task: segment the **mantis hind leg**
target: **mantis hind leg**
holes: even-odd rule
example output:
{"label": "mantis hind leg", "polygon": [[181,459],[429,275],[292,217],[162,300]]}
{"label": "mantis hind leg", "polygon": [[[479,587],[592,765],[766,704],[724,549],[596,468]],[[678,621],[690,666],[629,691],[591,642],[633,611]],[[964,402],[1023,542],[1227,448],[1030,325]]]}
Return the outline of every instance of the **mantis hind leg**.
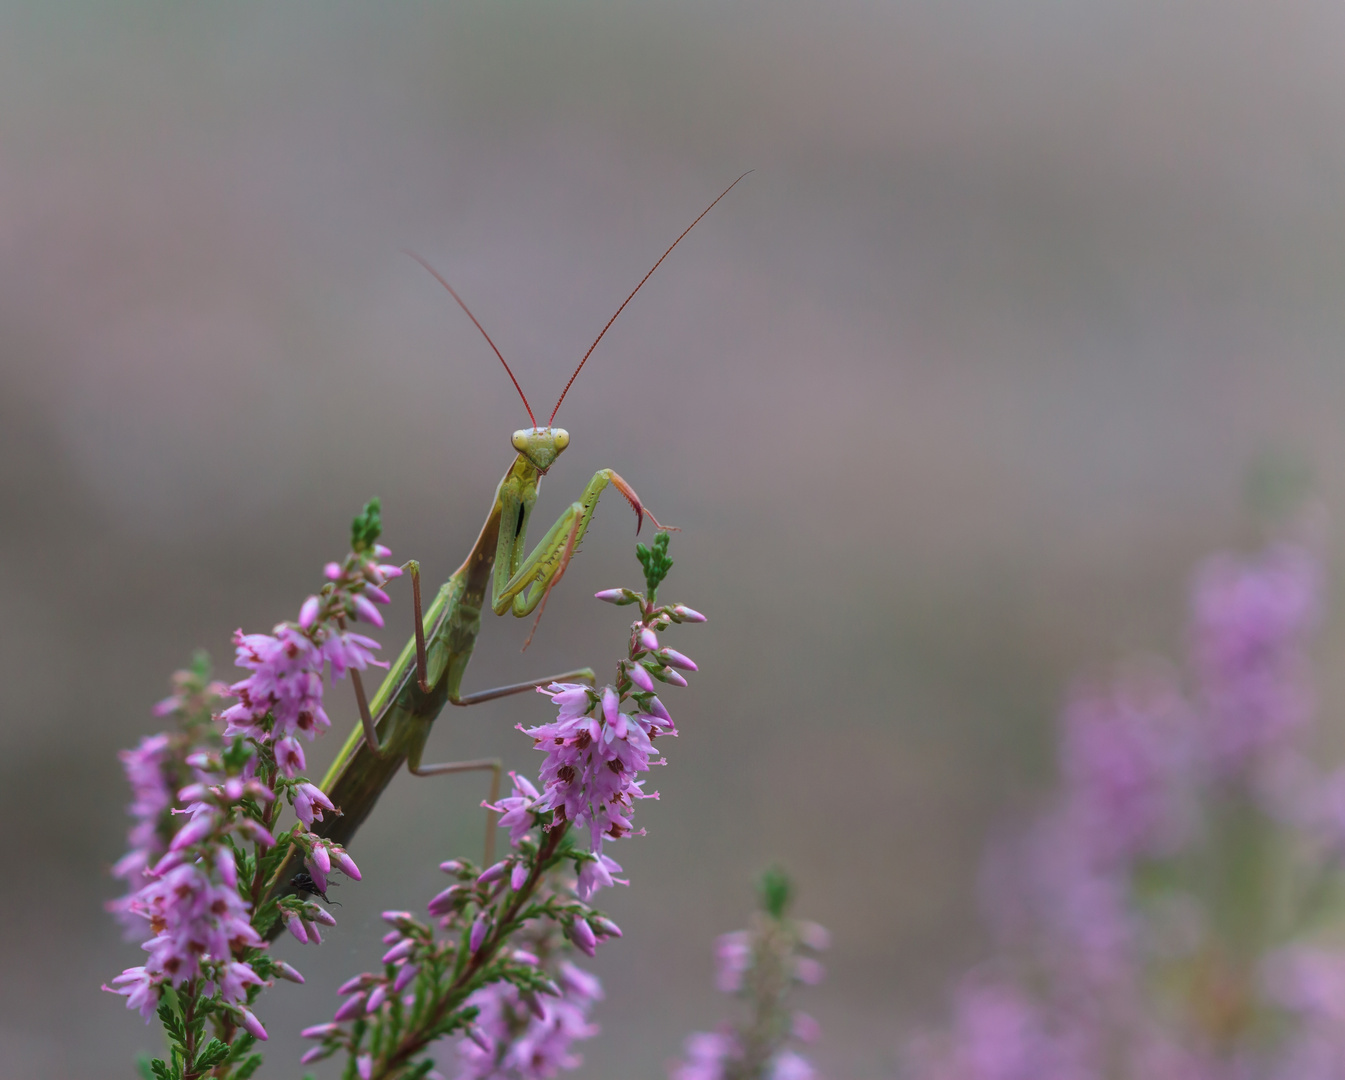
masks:
{"label": "mantis hind leg", "polygon": [[[490,790],[487,802],[492,805],[498,803],[502,764],[498,758],[429,764],[420,763],[425,744],[422,740],[409,751],[407,762],[408,771],[413,775],[423,777],[450,775],[465,772],[490,770],[491,774]],[[590,667],[464,695],[451,691],[447,699],[454,705],[463,706],[473,705],[524,692],[555,682],[578,680],[593,685],[597,678]],[[487,809],[484,866],[493,863],[497,814],[494,810]]]}
{"label": "mantis hind leg", "polygon": [[[440,776],[473,771],[490,771],[491,775],[488,806],[498,803],[502,763],[499,758],[422,765],[419,760],[421,748],[417,748],[408,760],[408,770],[412,775],[424,777]],[[483,866],[490,866],[494,861],[496,823],[496,812],[487,807]]]}

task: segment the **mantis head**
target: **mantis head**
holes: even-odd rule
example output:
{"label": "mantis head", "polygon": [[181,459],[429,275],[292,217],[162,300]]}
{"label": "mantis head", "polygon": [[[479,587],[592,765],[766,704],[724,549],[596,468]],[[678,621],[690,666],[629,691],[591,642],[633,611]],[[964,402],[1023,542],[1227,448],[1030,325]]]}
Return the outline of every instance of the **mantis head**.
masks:
{"label": "mantis head", "polygon": [[569,434],[565,429],[548,427],[544,428],[535,427],[514,431],[512,438],[512,445],[519,454],[525,456],[540,472],[544,475],[560,454],[569,445]]}

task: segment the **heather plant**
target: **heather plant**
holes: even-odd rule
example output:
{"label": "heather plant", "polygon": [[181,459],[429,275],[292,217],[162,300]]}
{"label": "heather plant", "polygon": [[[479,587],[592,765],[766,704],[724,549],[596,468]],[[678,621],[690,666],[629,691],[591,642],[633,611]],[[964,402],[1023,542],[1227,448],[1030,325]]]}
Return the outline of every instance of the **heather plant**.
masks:
{"label": "heather plant", "polygon": [[797,983],[816,985],[825,973],[815,954],[828,948],[829,935],[821,925],[788,917],[792,886],[782,871],[773,868],[764,875],[760,887],[761,909],[755,913],[748,929],[723,935],[715,942],[717,989],[742,1001],[739,1018],[723,1022],[714,1032],[695,1032],[686,1039],[684,1058],[669,1067],[670,1080],[810,1080],[816,1074],[811,1064],[792,1044],[813,1042],[821,1032],[815,1020],[807,1014],[792,1008],[790,998]]}
{"label": "heather plant", "polygon": [[[308,827],[337,809],[306,776],[302,738],[311,740],[330,726],[323,705],[324,680],[372,665],[376,641],[347,629],[348,619],[382,624],[376,605],[389,600],[380,586],[402,570],[382,562],[390,552],[377,542],[381,527],[376,499],[353,521],[351,553],[325,567],[326,585],[303,603],[297,621],[280,623],[271,634],[235,634],[236,661],[252,674],[229,687],[209,680],[208,660],[199,655],[190,670],[174,675],[174,694],[154,710],[177,721],[173,730],[149,738],[121,757],[133,790],[131,849],[113,869],[130,890],[108,907],[137,936],[145,935],[146,963],[125,969],[104,988],[121,995],[148,1020],[158,1015],[169,1043],[168,1058],[146,1061],[144,1072],[162,1080],[250,1076],[262,1060],[252,1047],[268,1034],[253,1010],[261,990],[278,978],[302,983],[299,971],[266,955],[266,934],[279,921],[302,942],[320,942],[319,925],[335,925],[335,918],[307,896],[324,892],[334,870],[358,880],[359,868],[341,846],[314,834]],[[303,851],[307,891],[262,902],[265,885],[292,847]],[[289,804],[297,820],[285,831],[279,829],[282,805]],[[236,703],[216,711],[230,697]]]}
{"label": "heather plant", "polygon": [[1075,688],[1062,714],[1058,790],[1034,821],[990,846],[983,872],[983,903],[992,938],[991,956],[956,986],[950,1023],[919,1034],[907,1047],[904,1074],[914,1080],[1046,1080],[1103,1077],[1125,1080],[1312,1080],[1345,1075],[1345,945],[1338,935],[1345,831],[1345,771],[1323,772],[1309,757],[1315,714],[1308,655],[1323,614],[1324,573],[1315,546],[1285,538],[1250,556],[1216,555],[1198,569],[1191,592],[1188,658],[1183,670],[1153,663],[1128,667],[1113,679]]}
{"label": "heather plant", "polygon": [[653,740],[678,733],[654,683],[687,685],[680,672],[697,670],[690,658],[660,643],[659,635],[677,623],[705,621],[698,612],[679,604],[659,604],[657,590],[671,567],[666,531],[650,547],[636,545],[647,583],[644,593],[622,588],[597,593],[598,598],[621,606],[638,605],[625,656],[617,663],[614,682],[602,687],[557,683],[539,689],[558,707],[555,721],[522,730],[545,755],[537,785],[512,772],[513,794],[487,808],[501,813],[500,825],[510,831],[511,853],[485,870],[462,858],[440,864],[454,881],[425,905],[437,928],[405,911],[384,912],[389,929],[381,970],[356,975],[338,990],[347,997],[330,1022],[306,1029],[305,1035],[318,1041],[305,1063],[343,1052],[348,1062],[344,1075],[369,1080],[436,1076],[430,1048],[440,1039],[452,1039],[461,1080],[535,1080],[581,1063],[572,1045],[597,1033],[587,1014],[602,992],[598,979],[566,958],[574,950],[593,957],[598,945],[622,934],[615,923],[587,903],[600,888],[628,882],[612,875],[622,870],[603,845],[638,834],[630,823],[636,800],[658,797],[645,791],[641,774],[665,760],[654,755]]}
{"label": "heather plant", "polygon": [[[283,925],[302,943],[317,943],[335,920],[319,903],[337,870],[358,881],[359,869],[341,846],[312,832],[313,823],[342,811],[304,775],[302,736],[310,740],[330,726],[323,705],[324,681],[373,665],[376,641],[347,629],[349,620],[383,624],[375,605],[388,602],[381,586],[402,570],[386,563],[376,500],[353,522],[351,554],[326,568],[327,585],[270,634],[236,634],[237,663],[251,674],[231,687],[211,680],[204,655],[174,677],[174,694],[154,710],[175,720],[174,728],[121,755],[133,792],[130,851],[113,870],[129,891],[107,907],[143,941],[147,962],[124,971],[106,986],[149,1020],[158,1015],[168,1043],[168,1057],[143,1061],[143,1075],[166,1080],[249,1077],[262,1063],[254,1045],[268,1035],[255,1010],[261,991],[279,978],[303,983],[300,972],[267,956],[267,940]],[[627,883],[605,845],[632,836],[635,801],[658,796],[645,791],[643,775],[660,763],[653,740],[677,732],[656,685],[685,686],[694,662],[659,639],[672,625],[705,620],[684,605],[659,603],[657,591],[672,566],[665,531],[649,547],[637,544],[646,590],[606,589],[597,598],[638,612],[611,684],[554,683],[540,689],[558,709],[554,721],[521,730],[544,755],[537,783],[512,772],[513,794],[485,806],[510,833],[511,853],[484,870],[463,858],[441,864],[453,882],[427,903],[428,922],[405,911],[388,912],[382,970],[356,976],[338,990],[346,999],[331,1022],[304,1032],[318,1041],[305,1062],[344,1053],[348,1077],[435,1076],[429,1049],[449,1038],[460,1078],[550,1077],[581,1062],[572,1046],[598,1032],[588,1014],[602,995],[601,983],[570,960],[575,951],[588,955],[622,931],[588,903],[601,888]],[[304,868],[282,896],[272,880],[293,850],[302,851]],[[279,818],[286,803],[297,820],[282,832]]]}

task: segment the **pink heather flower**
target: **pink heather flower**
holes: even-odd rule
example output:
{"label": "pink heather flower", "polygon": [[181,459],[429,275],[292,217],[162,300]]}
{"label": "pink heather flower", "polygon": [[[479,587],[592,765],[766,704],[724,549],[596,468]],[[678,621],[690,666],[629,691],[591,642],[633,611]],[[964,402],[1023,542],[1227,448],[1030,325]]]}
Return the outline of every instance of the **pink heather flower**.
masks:
{"label": "pink heather flower", "polygon": [[1132,678],[1112,688],[1096,688],[1076,693],[1064,712],[1060,757],[1067,805],[1061,809],[1086,835],[1083,841],[1102,865],[1172,850],[1181,839],[1187,824],[1178,792],[1183,781],[1190,781],[1189,761],[1194,721],[1174,687],[1154,681],[1147,686]]}
{"label": "pink heather flower", "polygon": [[483,912],[476,918],[472,926],[469,937],[469,952],[474,955],[480,948],[484,941],[490,926],[490,919],[487,913]]}
{"label": "pink heather flower", "polygon": [[589,829],[592,849],[599,854],[604,838],[620,838],[631,834],[630,816],[635,799],[654,797],[643,792],[643,783],[635,776],[650,769],[652,749],[651,734],[657,734],[659,725],[644,715],[619,712],[620,699],[615,689],[607,685],[598,693],[601,719],[575,710],[579,707],[593,708],[586,687],[582,702],[572,687],[554,683],[547,689],[561,709],[556,722],[524,730],[548,756],[540,771],[545,793],[537,808],[557,810],[558,818]]}
{"label": "pink heather flower", "polygon": [[306,766],[305,756],[300,743],[291,736],[280,740],[275,743],[274,750],[277,766],[286,778],[292,778],[303,772]]}
{"label": "pink heather flower", "polygon": [[[513,784],[514,794],[494,804],[481,804],[501,814],[498,825],[509,830],[511,844],[516,845],[533,828],[533,813],[545,807],[540,806],[541,797],[530,781],[511,770],[509,775]],[[454,860],[452,870],[447,870],[448,863],[442,867],[448,872],[455,872],[458,866]]]}
{"label": "pink heather flower", "polygon": [[327,796],[317,786],[307,782],[302,782],[293,789],[293,806],[296,814],[307,826],[311,826],[314,820],[323,820],[323,811],[333,811],[335,807]]}
{"label": "pink heather flower", "polygon": [[628,880],[614,877],[612,871],[620,872],[622,868],[614,859],[604,854],[598,854],[596,858],[584,862],[580,870],[575,890],[581,899],[587,900],[601,888],[611,887],[615,884],[629,885]]}
{"label": "pink heather flower", "polygon": [[722,935],[717,939],[715,949],[716,971],[716,986],[723,993],[733,993],[741,989],[744,975],[750,963],[751,957],[751,947],[750,936],[747,931],[738,931]]}
{"label": "pink heather flower", "polygon": [[575,1042],[595,1036],[600,1028],[587,1019],[594,1001],[602,999],[602,988],[596,977],[568,963],[561,963],[559,973],[560,997],[544,996],[525,1003],[515,986],[507,982],[491,983],[470,995],[464,1004],[480,1009],[475,1029],[457,1041],[458,1080],[547,1080],[561,1070],[575,1069],[583,1060],[572,1048]]}
{"label": "pink heather flower", "polygon": [[163,976],[150,972],[143,966],[137,966],[125,970],[112,980],[112,986],[102,985],[103,990],[128,997],[127,1007],[138,1010],[147,1023],[155,1014],[158,1005],[159,993],[158,988]]}
{"label": "pink heather flower", "polygon": [[1320,617],[1322,585],[1320,563],[1307,548],[1281,543],[1254,557],[1242,560],[1222,554],[1208,560],[1198,573],[1193,592],[1192,654],[1210,732],[1209,737],[1216,766],[1227,774],[1240,772],[1257,756],[1278,748],[1310,720],[1314,703],[1306,672],[1306,645]]}
{"label": "pink heather flower", "polygon": [[711,1033],[696,1032],[687,1037],[684,1046],[684,1060],[676,1063],[669,1070],[670,1080],[721,1080],[725,1077],[727,1064],[741,1058],[743,1053],[735,1034],[725,1031]]}
{"label": "pink heather flower", "polygon": [[961,987],[956,995],[953,1027],[946,1040],[919,1039],[908,1048],[908,1074],[916,1079],[954,1077],[970,1080],[1037,1080],[1058,1075],[1052,1065],[1056,1055],[1042,1018],[1036,1007],[1013,986],[972,979]]}

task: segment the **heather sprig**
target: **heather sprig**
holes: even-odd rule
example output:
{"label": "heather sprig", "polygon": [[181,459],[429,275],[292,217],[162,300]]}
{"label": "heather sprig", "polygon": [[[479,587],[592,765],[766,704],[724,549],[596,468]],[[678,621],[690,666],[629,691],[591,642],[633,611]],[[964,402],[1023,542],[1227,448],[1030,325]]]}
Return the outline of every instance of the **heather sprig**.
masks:
{"label": "heather sprig", "polygon": [[[301,773],[306,762],[297,734],[311,739],[330,726],[322,706],[324,674],[334,679],[372,664],[377,642],[346,629],[348,619],[382,623],[375,604],[388,602],[381,586],[402,570],[381,562],[390,552],[376,542],[381,527],[376,499],[354,520],[351,554],[326,568],[327,585],[303,604],[297,621],[278,624],[271,634],[236,634],[237,663],[252,674],[227,688],[209,681],[205,660],[175,677],[175,694],[155,710],[179,718],[178,731],[150,738],[123,757],[134,788],[132,850],[116,870],[139,888],[112,906],[119,917],[149,930],[146,964],[124,970],[106,989],[121,995],[147,1019],[158,1014],[169,1042],[169,1058],[148,1063],[153,1074],[165,1080],[189,1080],[198,1076],[246,1077],[261,1063],[251,1046],[268,1035],[252,1008],[262,988],[278,977],[302,983],[298,971],[265,955],[265,931],[282,919],[300,941],[320,941],[319,924],[334,925],[331,914],[300,894],[261,904],[264,887],[292,845],[303,849],[310,893],[324,893],[334,867],[358,880],[359,870],[343,848],[308,831],[312,822],[339,810]],[[276,829],[282,805],[290,804],[299,821],[284,833]],[[204,718],[222,698],[230,696],[238,702],[217,715],[223,732]]]}
{"label": "heather sprig", "polygon": [[825,974],[816,954],[829,946],[829,934],[816,923],[792,920],[788,915],[792,890],[788,878],[777,868],[764,874],[761,884],[761,910],[755,913],[748,929],[723,935],[716,942],[717,987],[723,992],[737,996],[744,1004],[744,1015],[736,1022],[726,1022],[713,1032],[695,1032],[685,1041],[685,1058],[669,1067],[670,1080],[808,1080],[815,1075],[813,1066],[791,1043],[812,1043],[819,1035],[818,1023],[807,1014],[793,1009],[789,1000],[797,983],[816,985]]}
{"label": "heather sprig", "polygon": [[984,902],[996,945],[988,959],[957,986],[951,1024],[919,1035],[909,1046],[906,1075],[913,1080],[1026,1080],[1037,1077],[1106,1075],[1121,1080],[1298,1080],[1345,1075],[1345,953],[1332,929],[1345,883],[1340,809],[1343,773],[1322,776],[1307,753],[1314,713],[1309,654],[1324,605],[1321,554],[1307,543],[1282,540],[1251,556],[1217,555],[1199,567],[1191,594],[1190,659],[1185,672],[1153,664],[1128,669],[1116,680],[1076,690],[1063,714],[1059,788],[1048,807],[1021,832],[992,845],[984,876]]}
{"label": "heather sprig", "polygon": [[620,865],[602,850],[605,842],[634,835],[631,822],[635,799],[650,798],[638,776],[655,763],[652,740],[677,731],[654,689],[654,680],[685,686],[681,671],[697,670],[692,660],[660,644],[657,636],[675,623],[704,621],[704,616],[682,605],[659,605],[653,595],[670,567],[667,533],[659,534],[651,548],[638,547],[648,591],[606,590],[597,598],[640,608],[613,685],[552,684],[542,690],[558,708],[556,721],[523,730],[546,755],[537,785],[514,772],[512,794],[489,806],[510,834],[511,853],[484,870],[461,858],[441,864],[454,881],[426,905],[439,930],[405,911],[388,912],[382,969],[354,977],[340,989],[347,997],[330,1022],[306,1030],[319,1043],[304,1058],[306,1063],[344,1052],[349,1074],[367,1080],[435,1075],[428,1051],[436,1040],[453,1036],[462,1077],[533,1080],[579,1064],[571,1044],[597,1033],[587,1014],[602,992],[597,979],[563,958],[569,949],[593,956],[598,945],[622,934],[616,924],[587,903],[598,889],[619,882]]}

